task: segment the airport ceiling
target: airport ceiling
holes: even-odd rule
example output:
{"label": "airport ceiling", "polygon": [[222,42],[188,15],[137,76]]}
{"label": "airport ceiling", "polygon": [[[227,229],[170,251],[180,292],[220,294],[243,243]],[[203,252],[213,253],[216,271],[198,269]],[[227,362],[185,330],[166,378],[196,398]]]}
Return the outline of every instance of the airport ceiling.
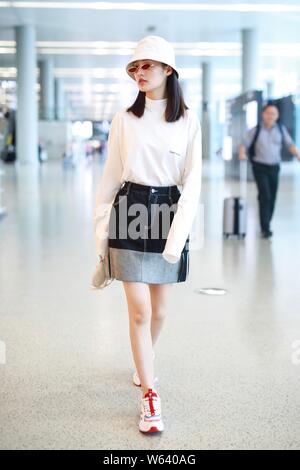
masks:
{"label": "airport ceiling", "polygon": [[214,96],[229,97],[239,93],[241,80],[241,29],[246,28],[258,28],[260,41],[259,62],[259,81],[261,86],[268,81],[275,81],[282,76],[285,82],[298,80],[298,73],[300,58],[300,0],[287,0],[286,4],[274,1],[212,1],[185,2],[172,0],[135,2],[123,1],[119,2],[77,1],[66,0],[60,1],[0,1],[0,79],[15,77],[15,26],[23,24],[34,24],[36,29],[38,59],[52,59],[56,76],[62,78],[68,103],[79,117],[109,118],[118,109],[131,103],[137,92],[137,86],[125,73],[125,66],[132,54],[135,45],[139,39],[149,34],[162,35],[175,46],[177,67],[188,104],[198,110],[201,99],[201,63],[206,60],[213,64]]}

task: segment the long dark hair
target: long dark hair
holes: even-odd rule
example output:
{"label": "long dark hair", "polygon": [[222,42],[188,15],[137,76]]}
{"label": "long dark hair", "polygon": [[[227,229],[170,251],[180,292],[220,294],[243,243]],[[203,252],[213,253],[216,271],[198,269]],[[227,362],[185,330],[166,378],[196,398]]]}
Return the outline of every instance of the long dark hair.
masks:
{"label": "long dark hair", "polygon": [[[167,104],[165,112],[165,120],[168,122],[173,122],[178,120],[185,114],[185,110],[190,108],[185,104],[181,87],[178,80],[177,75],[173,69],[173,73],[167,77],[166,86],[167,100]],[[130,107],[125,110],[128,112],[132,112],[135,116],[140,117],[144,114],[145,102],[145,97],[146,93],[140,90],[136,99]],[[161,64],[166,68],[167,64]]]}

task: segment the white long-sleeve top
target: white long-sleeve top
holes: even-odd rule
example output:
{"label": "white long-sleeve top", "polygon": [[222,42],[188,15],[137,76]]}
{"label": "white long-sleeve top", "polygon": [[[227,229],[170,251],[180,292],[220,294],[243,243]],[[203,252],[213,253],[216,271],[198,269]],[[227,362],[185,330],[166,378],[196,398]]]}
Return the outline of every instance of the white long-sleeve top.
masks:
{"label": "white long-sleeve top", "polygon": [[186,115],[174,122],[167,122],[164,117],[167,99],[152,100],[146,96],[144,115],[139,118],[124,108],[117,112],[112,120],[108,138],[106,159],[98,188],[94,213],[94,234],[96,241],[97,254],[104,256],[108,250],[108,231],[110,214],[115,195],[126,180],[145,185],[158,186],[178,185],[182,187],[176,211],[168,235],[162,257],[172,264],[180,260],[181,253],[191,229],[198,207],[201,188],[202,158],[201,127],[196,113],[190,109],[186,110]]}

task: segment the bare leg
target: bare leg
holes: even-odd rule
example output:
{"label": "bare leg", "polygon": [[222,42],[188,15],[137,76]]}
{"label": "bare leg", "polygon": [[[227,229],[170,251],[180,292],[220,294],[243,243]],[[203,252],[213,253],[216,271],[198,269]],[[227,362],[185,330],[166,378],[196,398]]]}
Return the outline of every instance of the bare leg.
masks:
{"label": "bare leg", "polygon": [[171,292],[171,288],[174,284],[149,284],[150,293],[151,297],[152,315],[151,322],[151,328],[152,344],[154,345],[156,342],[161,330],[166,317],[167,311],[167,303]]}
{"label": "bare leg", "polygon": [[153,371],[152,343],[151,332],[151,302],[149,285],[145,283],[133,282],[128,282],[122,281],[127,299],[129,319],[129,327],[132,352],[137,371],[141,381],[143,396],[149,388],[154,388]]}

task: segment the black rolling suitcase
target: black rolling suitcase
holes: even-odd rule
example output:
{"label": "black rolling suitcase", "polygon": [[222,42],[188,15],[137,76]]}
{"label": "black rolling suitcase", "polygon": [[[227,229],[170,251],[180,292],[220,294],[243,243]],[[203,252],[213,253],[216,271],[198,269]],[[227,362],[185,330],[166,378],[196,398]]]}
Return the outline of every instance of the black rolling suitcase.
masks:
{"label": "black rolling suitcase", "polygon": [[[224,199],[223,214],[223,235],[226,240],[231,234],[239,237],[237,238],[245,238],[247,231],[247,204],[246,197],[237,196],[239,197],[232,197]],[[246,196],[247,180],[247,161],[243,162],[240,162],[240,189],[242,186],[242,191]]]}
{"label": "black rolling suitcase", "polygon": [[8,145],[3,148],[3,149],[0,157],[4,163],[10,163],[15,162],[16,158],[16,154],[15,147],[12,145]]}

